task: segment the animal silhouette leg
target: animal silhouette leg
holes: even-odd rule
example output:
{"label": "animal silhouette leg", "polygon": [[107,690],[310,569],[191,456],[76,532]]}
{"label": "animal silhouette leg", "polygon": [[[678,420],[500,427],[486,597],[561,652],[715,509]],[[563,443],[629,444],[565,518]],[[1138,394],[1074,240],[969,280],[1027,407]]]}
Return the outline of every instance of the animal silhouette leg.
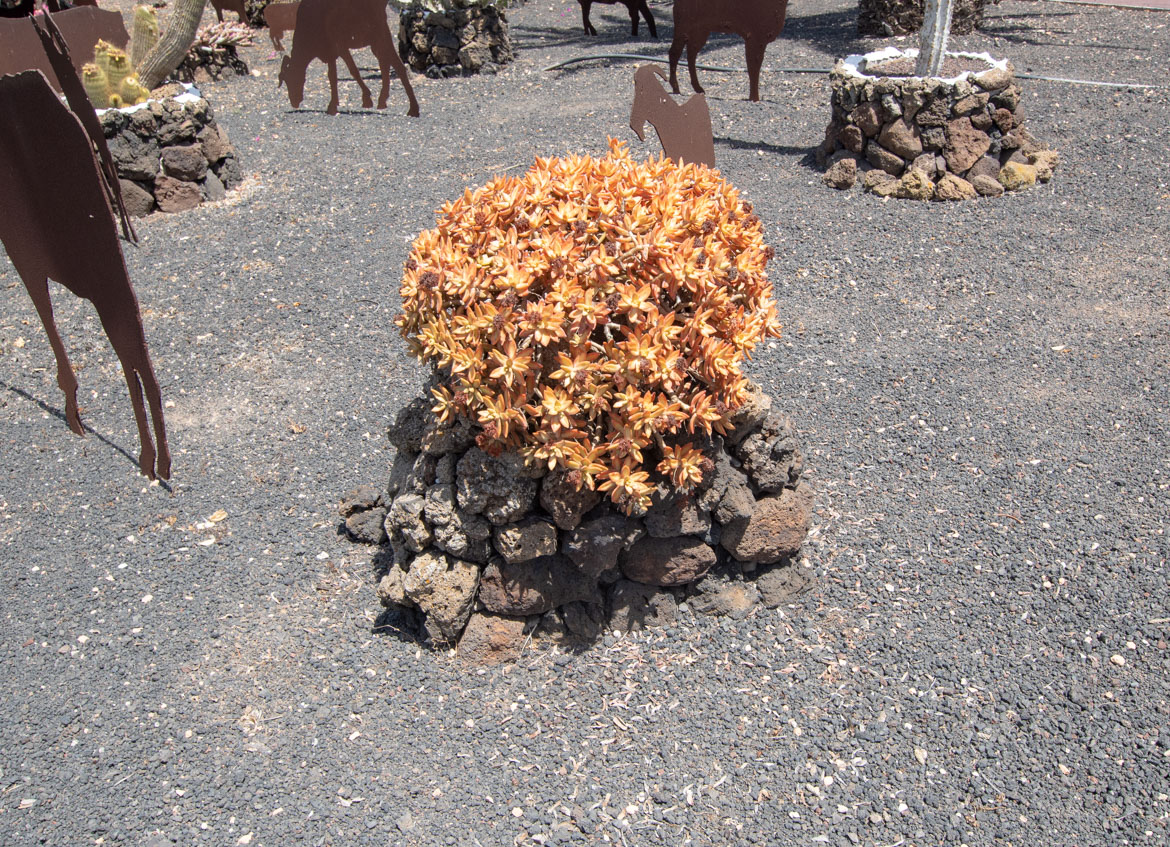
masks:
{"label": "animal silhouette leg", "polygon": [[673,92],[677,94],[681,93],[680,90],[677,77],[677,68],[685,43],[685,38],[678,33],[678,29],[676,24],[676,33],[668,52],[669,72],[669,81]]}
{"label": "animal silhouette leg", "polygon": [[633,36],[638,36],[639,18],[639,12],[638,5],[632,3],[628,8],[631,19],[631,31]]}
{"label": "animal silhouette leg", "polygon": [[760,101],[759,90],[759,78],[765,54],[767,43],[753,39],[745,42],[746,61],[749,78],[750,91],[749,98],[752,102]]}
{"label": "animal silhouette leg", "polygon": [[388,79],[387,64],[392,67],[398,77],[401,81],[409,102],[407,115],[411,117],[418,117],[420,113],[418,102],[408,76],[407,68],[394,48],[392,41],[374,51],[383,74],[383,90],[379,108],[385,108],[388,91]]}
{"label": "animal silhouette leg", "polygon": [[700,39],[689,40],[687,44],[687,53],[689,73],[693,90],[698,93],[705,93],[698,80],[696,69],[697,56],[704,46],[709,36],[705,35]]}
{"label": "animal silhouette leg", "polygon": [[46,278],[42,275],[37,282],[29,282],[33,275],[27,276],[17,268],[25,283],[45,330],[57,362],[57,382],[65,397],[66,411],[66,420],[71,430],[78,435],[84,435],[76,397],[78,383],[67,353],[56,326]]}
{"label": "animal silhouette leg", "polygon": [[[151,364],[136,304],[123,303],[99,310],[99,317],[121,365],[131,399],[140,443],[139,467],[142,473],[153,480],[157,475],[164,479],[169,479],[171,460],[165,431],[160,388]],[[152,439],[146,415],[146,404],[148,404],[156,438]]]}
{"label": "animal silhouette leg", "polygon": [[336,115],[339,110],[338,78],[337,75],[336,58],[327,62],[328,72],[328,80],[330,85],[331,97],[326,110],[328,115]]}
{"label": "animal silhouette leg", "polygon": [[582,11],[582,15],[585,34],[588,35],[596,36],[597,32],[590,21],[590,9],[592,4],[592,0],[580,0]]}
{"label": "animal silhouette leg", "polygon": [[[654,39],[658,38],[655,21],[646,2],[639,3],[639,5],[642,16],[644,17],[651,35]],[[637,19],[635,16],[634,23],[634,34],[637,35]]]}
{"label": "animal silhouette leg", "polygon": [[[362,94],[362,104],[363,108],[371,108],[373,104],[372,96],[370,90],[361,77],[360,72],[352,55],[348,50],[343,50],[340,57],[344,62],[350,73],[361,90]],[[385,98],[386,84],[384,80],[383,88],[383,92],[379,108],[385,108]]]}

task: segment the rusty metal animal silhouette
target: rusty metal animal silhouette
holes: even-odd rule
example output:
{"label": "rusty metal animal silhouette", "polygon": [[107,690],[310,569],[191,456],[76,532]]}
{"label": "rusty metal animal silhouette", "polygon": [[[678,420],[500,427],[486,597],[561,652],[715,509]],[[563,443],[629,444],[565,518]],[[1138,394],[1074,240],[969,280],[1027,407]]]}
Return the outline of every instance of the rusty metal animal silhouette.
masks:
{"label": "rusty metal animal silhouette", "polygon": [[240,23],[248,23],[244,0],[209,0],[212,6],[219,22],[224,22],[224,11],[232,11],[236,12]]}
{"label": "rusty metal animal silhouette", "polygon": [[277,2],[271,3],[264,8],[264,18],[269,30],[270,38],[275,49],[281,52],[285,50],[282,41],[284,33],[294,30],[297,11],[299,7],[299,0],[292,2]]}
{"label": "rusty metal animal silhouette", "polygon": [[386,108],[389,86],[389,71],[392,66],[401,81],[409,100],[408,116],[418,117],[419,107],[405,67],[398,54],[387,22],[385,0],[301,0],[297,14],[292,53],[283,57],[277,85],[287,85],[290,103],[295,109],[302,103],[307,68],[314,58],[327,64],[331,98],[326,111],[332,115],[337,114],[339,102],[336,61],[342,59],[362,91],[362,104],[366,109],[372,106],[370,90],[362,80],[350,50],[369,46],[379,62],[382,86],[378,102],[378,109]]}
{"label": "rusty metal animal silhouette", "polygon": [[676,0],[673,11],[674,37],[668,53],[671,85],[674,94],[680,91],[677,79],[677,67],[683,48],[686,47],[690,78],[693,90],[702,94],[704,90],[699,83],[696,72],[696,58],[713,32],[737,34],[744,38],[747,65],[750,83],[750,101],[759,101],[759,75],[767,45],[778,37],[784,26],[788,0],[721,0],[717,2],[706,2],[702,0]]}
{"label": "rusty metal animal silhouette", "polygon": [[645,19],[649,30],[652,37],[657,38],[656,24],[646,0],[578,0],[581,6],[585,34],[596,36],[598,33],[591,23],[590,18],[590,10],[593,2],[610,5],[615,5],[620,2],[627,7],[631,20],[631,35],[638,36],[639,14]]}
{"label": "rusty metal animal silhouette", "polygon": [[[151,364],[138,305],[124,261],[109,198],[121,199],[107,184],[108,177],[96,160],[93,139],[75,113],[63,105],[40,71],[34,70],[0,78],[0,194],[5,198],[6,213],[0,217],[0,241],[30,294],[57,360],[57,383],[65,395],[67,423],[76,434],[84,434],[76,397],[78,383],[54,320],[48,284],[51,278],[77,296],[92,302],[122,367],[132,401],[140,443],[139,467],[146,476],[169,478],[171,460],[166,437],[159,386]],[[46,34],[46,48],[62,51],[55,61],[59,78],[71,69],[58,32]],[[76,76],[64,86],[73,110],[83,107],[74,101],[82,85]],[[144,395],[154,427],[154,441],[147,420]],[[92,109],[82,94],[85,108]]]}
{"label": "rusty metal animal silhouette", "polygon": [[639,66],[635,73],[635,97],[631,112],[630,127],[641,140],[645,141],[644,126],[647,121],[654,127],[666,156],[676,161],[703,164],[713,168],[715,164],[712,125],[704,94],[695,94],[682,106],[676,103],[658,79],[666,80],[666,75],[661,69],[651,65]]}

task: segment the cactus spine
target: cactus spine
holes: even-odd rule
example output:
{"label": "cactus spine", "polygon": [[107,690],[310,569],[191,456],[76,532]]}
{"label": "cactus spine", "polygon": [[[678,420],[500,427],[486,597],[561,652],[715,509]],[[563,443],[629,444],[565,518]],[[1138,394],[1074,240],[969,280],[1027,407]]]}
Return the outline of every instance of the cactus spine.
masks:
{"label": "cactus spine", "polygon": [[134,9],[130,49],[130,58],[131,64],[135,69],[158,41],[159,33],[159,26],[155,10],[149,6],[139,5]]}

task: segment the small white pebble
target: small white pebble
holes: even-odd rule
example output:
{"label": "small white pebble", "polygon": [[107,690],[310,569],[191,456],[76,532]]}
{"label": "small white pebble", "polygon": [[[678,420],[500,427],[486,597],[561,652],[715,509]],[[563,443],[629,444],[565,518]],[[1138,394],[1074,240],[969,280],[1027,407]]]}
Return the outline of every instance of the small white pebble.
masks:
{"label": "small white pebble", "polygon": [[1117,666],[1125,666],[1125,661],[1124,657],[1118,654],[1114,654],[1109,658],[1111,663]]}

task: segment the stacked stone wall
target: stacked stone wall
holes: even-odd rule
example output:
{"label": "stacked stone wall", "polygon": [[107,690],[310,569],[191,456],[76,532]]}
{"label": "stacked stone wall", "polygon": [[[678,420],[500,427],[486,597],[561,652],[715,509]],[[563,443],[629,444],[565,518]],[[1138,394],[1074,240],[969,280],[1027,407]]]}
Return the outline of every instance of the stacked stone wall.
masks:
{"label": "stacked stone wall", "polygon": [[243,175],[237,154],[226,133],[215,121],[211,108],[205,99],[187,95],[177,99],[155,100],[131,109],[109,109],[101,114],[100,120],[120,181],[128,211],[134,216],[145,216],[154,211],[175,212],[191,209],[202,203],[224,199],[227,191],[240,183]]}
{"label": "stacked stone wall", "polygon": [[818,163],[828,168],[824,182],[838,189],[849,189],[862,176],[865,188],[877,194],[908,199],[960,200],[982,195],[994,196],[1051,179],[1059,155],[1043,147],[1026,128],[1020,87],[1006,62],[952,79],[909,77],[875,77],[856,74],[846,62],[839,62],[832,73],[832,117],[817,153]]}
{"label": "stacked stone wall", "polygon": [[[713,464],[699,490],[683,496],[660,485],[647,512],[628,517],[594,491],[576,491],[564,474],[527,466],[514,454],[491,457],[475,446],[471,424],[438,425],[423,397],[403,410],[389,434],[398,451],[386,488],[357,490],[341,504],[347,531],[357,541],[388,544],[390,562],[377,590],[383,604],[413,617],[430,642],[436,646],[455,645],[476,660],[513,652],[520,633],[532,632],[555,639],[593,641],[608,629],[623,631],[673,622],[683,601],[697,612],[745,617],[757,603],[778,606],[809,581],[794,562],[811,525],[813,492],[802,479],[803,457],[792,421],[771,409],[770,399],[759,391],[735,419],[735,429],[727,438],[714,437],[706,447]],[[504,645],[482,656],[476,652],[491,644]]]}
{"label": "stacked stone wall", "polygon": [[398,44],[400,56],[413,70],[434,77],[472,74],[492,70],[497,66],[510,63],[514,57],[505,15],[501,10],[491,7],[468,6],[445,12],[428,12],[421,10],[406,10],[401,14]]}

